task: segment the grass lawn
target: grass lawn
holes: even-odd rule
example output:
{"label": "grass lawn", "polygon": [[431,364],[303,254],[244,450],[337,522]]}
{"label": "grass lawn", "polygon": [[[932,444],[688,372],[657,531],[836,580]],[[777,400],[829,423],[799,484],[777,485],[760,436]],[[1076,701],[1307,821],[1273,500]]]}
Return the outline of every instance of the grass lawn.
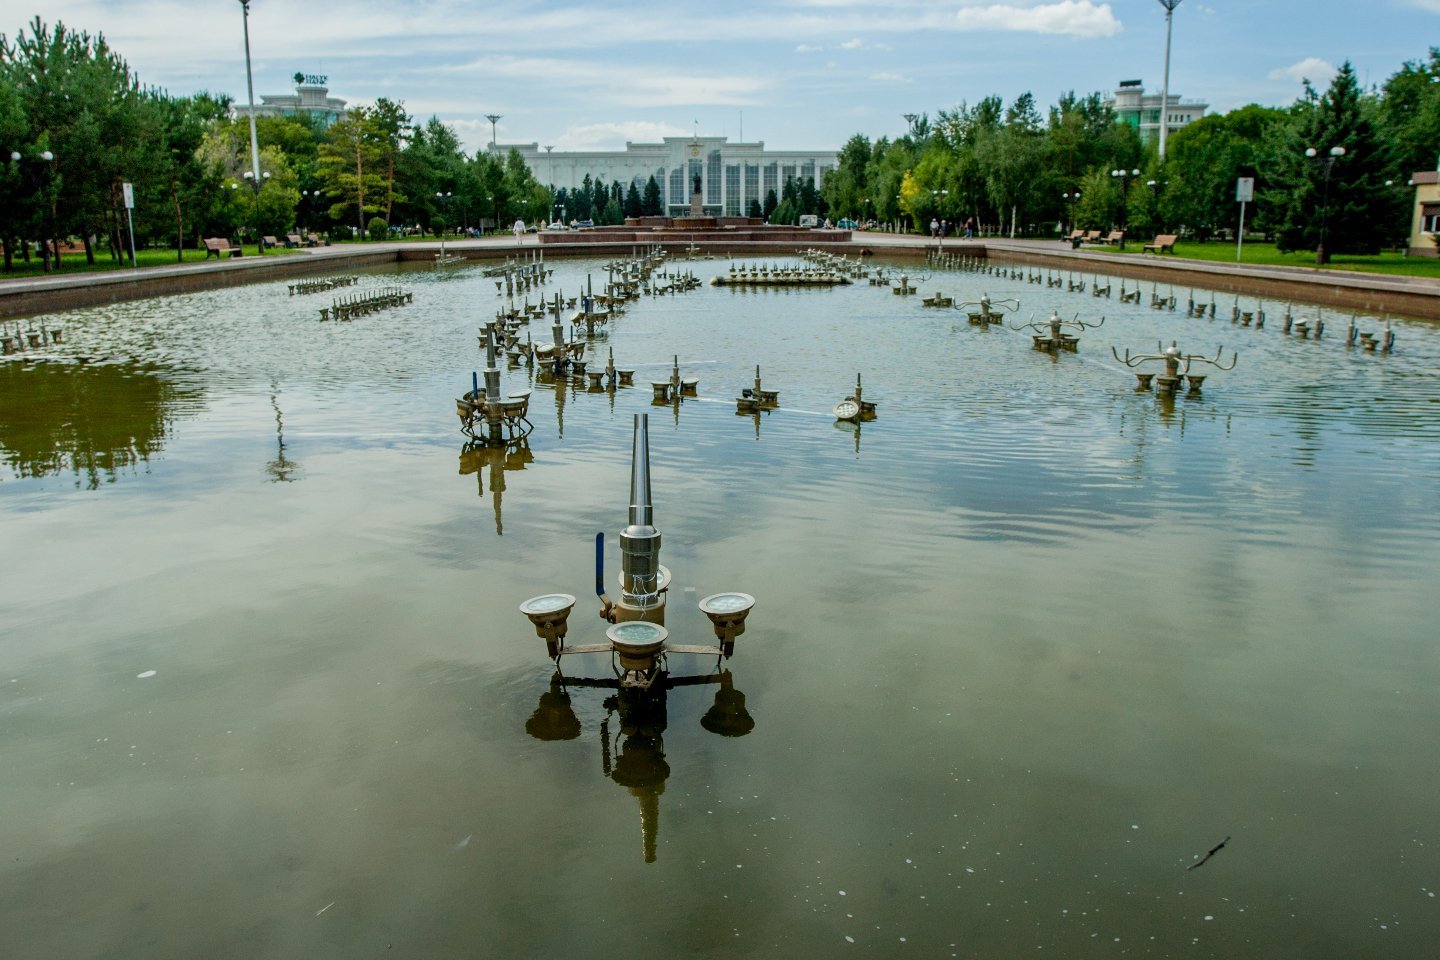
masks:
{"label": "grass lawn", "polygon": [[[96,261],[93,265],[87,263],[83,253],[62,255],[60,272],[51,274],[60,276],[78,273],[98,272],[130,269],[128,259],[122,262],[112,261],[107,253],[97,252]],[[177,265],[175,250],[139,249],[136,253],[137,266],[141,268]],[[0,272],[0,280],[25,278],[45,275],[43,271],[43,262],[38,255],[33,255],[28,263],[16,257],[10,272]],[[200,263],[206,259],[206,250],[184,250],[183,263]],[[263,257],[290,255],[299,251],[277,248],[265,251]],[[257,246],[248,243],[244,248],[244,258],[248,259],[257,255]]]}
{"label": "grass lawn", "polygon": [[[1332,254],[1331,263],[1322,269],[1404,275],[1440,279],[1440,258],[1409,258],[1399,253],[1387,253],[1372,256]],[[1272,243],[1248,241],[1244,244],[1242,264],[1272,265],[1316,268],[1314,252],[1279,253]],[[1204,244],[1191,241],[1180,241],[1175,246],[1175,257],[1235,264],[1235,244],[1216,240]],[[1142,255],[1140,243],[1127,243],[1126,254]]]}

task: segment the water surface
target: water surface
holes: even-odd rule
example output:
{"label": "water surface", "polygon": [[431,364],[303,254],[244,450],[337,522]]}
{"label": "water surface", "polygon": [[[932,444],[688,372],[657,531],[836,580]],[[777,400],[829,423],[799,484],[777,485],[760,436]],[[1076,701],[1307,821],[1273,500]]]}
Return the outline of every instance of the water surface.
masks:
{"label": "water surface", "polygon": [[[1435,567],[1440,559],[1440,330],[1399,320],[1394,354],[1346,349],[1340,313],[1319,342],[1283,334],[1276,302],[1263,329],[1205,320],[987,275],[935,273],[921,292],[1020,298],[1020,315],[1106,316],[1071,355],[1034,352],[1027,336],[866,286],[797,292],[714,289],[638,302],[596,342],[641,384],[612,394],[538,384],[524,367],[504,372],[505,390],[533,389],[529,446],[497,455],[464,451],[452,404],[480,365],[475,331],[504,301],[479,270],[396,267],[363,274],[360,288],[401,283],[416,303],[344,324],[318,322],[325,295],[292,298],[280,282],[68,313],[65,346],[0,365],[0,803],[0,953],[7,957],[717,956],[1420,957],[1440,938]],[[611,715],[605,689],[552,690],[543,644],[515,607],[545,591],[579,595],[571,641],[600,641],[591,593],[594,533],[606,531],[611,579],[627,501],[631,419],[649,413],[656,520],[674,581],[666,625],[679,643],[712,636],[697,599],[727,589],[759,598],[727,677],[755,724],[744,737],[715,736],[703,723],[719,685],[677,686],[660,716]],[[1211,373],[1202,395],[1157,400],[1109,355],[1174,341],[1189,353],[1239,352],[1234,371]],[[666,378],[673,354],[701,397],[654,408],[645,380]],[[829,416],[859,374],[880,416],[856,430]],[[750,418],[733,409],[758,364],[781,409]],[[604,280],[599,262],[560,262],[548,292]],[[567,673],[607,676],[608,659],[566,658]],[[705,676],[714,664],[675,657],[673,672]],[[641,813],[658,826],[647,864]],[[685,264],[707,278],[725,262]],[[1229,836],[1203,868],[1185,869]]]}

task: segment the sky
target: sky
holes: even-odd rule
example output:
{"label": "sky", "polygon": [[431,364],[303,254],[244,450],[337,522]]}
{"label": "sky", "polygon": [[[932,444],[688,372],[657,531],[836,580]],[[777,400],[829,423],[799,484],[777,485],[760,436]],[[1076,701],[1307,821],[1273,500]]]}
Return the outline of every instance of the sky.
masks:
{"label": "sky", "polygon": [[[1159,0],[719,0],[713,3],[580,0],[251,0],[250,37],[256,96],[293,92],[295,72],[328,75],[331,94],[358,105],[382,96],[401,101],[418,121],[434,115],[453,127],[469,150],[482,148],[492,137],[486,114],[501,114],[495,133],[500,143],[537,143],[560,150],[603,150],[695,132],[763,142],[771,149],[835,150],[854,134],[895,137],[906,132],[905,113],[930,114],[994,94],[1008,101],[1029,90],[1043,110],[1065,92],[1111,94],[1121,80],[1141,80],[1152,93],[1162,87],[1166,13]],[[1306,77],[1321,88],[1347,59],[1364,85],[1380,85],[1407,60],[1422,60],[1440,39],[1440,0],[1183,0],[1175,10],[1170,91],[1223,112],[1245,104],[1286,105],[1299,97]],[[0,0],[0,33],[14,36],[35,18],[104,36],[145,82],[179,95],[205,90],[246,98],[242,5],[231,0]]]}

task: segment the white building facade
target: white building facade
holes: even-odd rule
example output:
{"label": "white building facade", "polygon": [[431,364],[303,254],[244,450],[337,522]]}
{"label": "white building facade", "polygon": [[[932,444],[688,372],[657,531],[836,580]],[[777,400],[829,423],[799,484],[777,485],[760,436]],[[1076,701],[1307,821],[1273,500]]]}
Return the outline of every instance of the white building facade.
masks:
{"label": "white building facade", "polygon": [[669,137],[658,143],[627,143],[624,151],[558,152],[532,144],[492,144],[488,150],[503,157],[513,149],[520,154],[539,183],[569,190],[579,187],[586,176],[610,183],[634,184],[642,194],[652,175],[660,187],[664,212],[672,217],[688,214],[694,182],[699,178],[705,216],[745,216],[753,199],[763,204],[768,190],[780,197],[785,183],[813,178],[817,190],[839,161],[834,151],[766,151],[763,142],[730,142],[724,137]]}
{"label": "white building facade", "polygon": [[[298,73],[294,76],[297,86],[294,94],[281,94],[261,95],[261,103],[255,106],[256,117],[292,116],[301,113],[307,113],[319,119],[326,128],[347,115],[347,101],[328,96],[327,76]],[[249,116],[249,104],[236,102],[232,104],[232,113],[240,119]]]}
{"label": "white building facade", "polygon": [[[1113,97],[1105,102],[1116,112],[1117,121],[1135,127],[1144,143],[1157,141],[1161,122],[1160,117],[1163,95],[1158,93],[1146,95],[1142,80],[1121,81]],[[1180,95],[1170,94],[1166,120],[1169,134],[1204,116],[1209,104],[1193,101],[1184,101]]]}

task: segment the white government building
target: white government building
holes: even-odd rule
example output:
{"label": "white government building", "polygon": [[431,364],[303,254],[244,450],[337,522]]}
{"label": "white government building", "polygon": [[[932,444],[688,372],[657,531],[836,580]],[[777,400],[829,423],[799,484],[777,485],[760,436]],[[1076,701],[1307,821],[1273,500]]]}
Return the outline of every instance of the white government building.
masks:
{"label": "white government building", "polygon": [[503,156],[513,149],[520,154],[539,183],[569,190],[579,187],[586,176],[610,182],[633,183],[641,193],[652,175],[660,187],[666,214],[678,217],[689,212],[692,186],[699,177],[706,216],[744,216],[753,198],[763,204],[767,192],[773,190],[780,198],[785,181],[812,178],[818,189],[839,160],[835,151],[766,151],[763,142],[729,142],[726,137],[666,137],[661,143],[629,143],[623,151],[559,152],[533,144],[490,144],[489,152]]}

